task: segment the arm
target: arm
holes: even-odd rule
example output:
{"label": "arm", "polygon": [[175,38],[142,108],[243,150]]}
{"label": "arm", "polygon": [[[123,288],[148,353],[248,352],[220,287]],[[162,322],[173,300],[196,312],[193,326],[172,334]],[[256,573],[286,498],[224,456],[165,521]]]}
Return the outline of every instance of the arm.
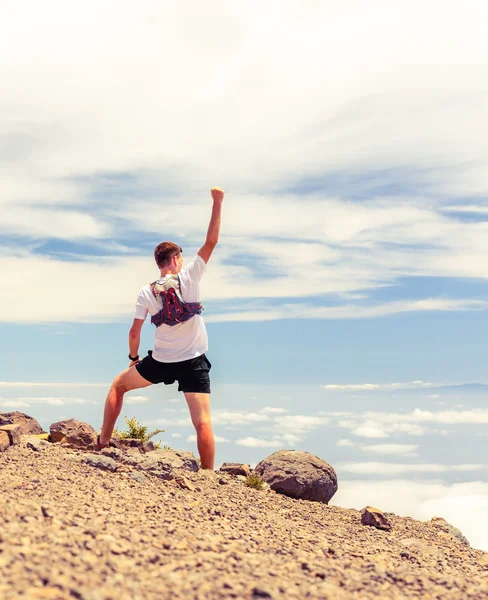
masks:
{"label": "arm", "polygon": [[[139,350],[141,330],[145,320],[141,319],[135,318],[129,332],[129,354],[132,356],[137,356]],[[140,361],[131,361],[130,366],[133,365]]]}
{"label": "arm", "polygon": [[212,212],[205,242],[198,252],[198,255],[207,263],[214,249],[218,242],[221,222],[221,213],[224,196],[224,191],[219,188],[212,188],[211,192],[213,203]]}

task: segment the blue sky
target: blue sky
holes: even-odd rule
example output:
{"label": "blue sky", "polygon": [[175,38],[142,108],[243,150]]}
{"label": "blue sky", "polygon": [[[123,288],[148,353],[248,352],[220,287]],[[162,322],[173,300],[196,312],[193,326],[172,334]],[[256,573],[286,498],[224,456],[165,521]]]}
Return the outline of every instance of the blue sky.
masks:
{"label": "blue sky", "polygon": [[[127,335],[138,289],[157,275],[151,258],[154,245],[167,238],[181,245],[188,260],[203,242],[210,212],[209,189],[216,184],[226,189],[221,239],[202,284],[212,363],[214,425],[218,438],[217,461],[256,462],[281,447],[305,449],[329,461],[338,471],[340,487],[334,503],[361,508],[367,503],[424,520],[439,514],[459,526],[476,547],[488,549],[487,393],[484,356],[487,333],[488,186],[486,176],[488,149],[486,4],[475,0],[464,3],[359,1],[309,3],[306,12],[297,1],[230,3],[216,0],[190,7],[152,1],[70,5],[52,0],[42,4],[22,0],[0,11],[0,67],[4,81],[0,107],[1,204],[0,235],[1,308],[0,315],[0,410],[23,410],[44,424],[74,416],[99,427],[108,383],[126,365]],[[155,388],[130,394],[122,413],[166,430],[159,438],[173,447],[197,450],[186,410],[175,388]],[[142,351],[152,347],[152,327],[144,325]]]}

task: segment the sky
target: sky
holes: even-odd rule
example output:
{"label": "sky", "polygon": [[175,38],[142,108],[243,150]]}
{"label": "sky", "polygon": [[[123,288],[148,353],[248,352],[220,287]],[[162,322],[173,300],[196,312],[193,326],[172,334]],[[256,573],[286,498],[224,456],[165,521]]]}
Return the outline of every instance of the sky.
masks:
{"label": "sky", "polygon": [[[253,464],[279,449],[305,450],[328,461],[336,470],[340,488],[331,503],[359,510],[367,504],[424,521],[439,515],[461,529],[474,547],[488,550],[487,385],[484,356],[487,336],[488,230],[488,41],[485,30],[488,6],[483,0],[410,2],[382,0],[231,2],[213,0],[182,5],[145,0],[72,3],[21,0],[0,5],[0,337],[0,411],[20,410],[37,418],[45,428],[63,418],[79,418],[99,428],[106,394],[113,377],[127,366],[127,337],[139,288],[157,276],[151,251],[163,239],[182,245],[186,261],[203,245],[211,207],[210,187],[226,189],[220,240],[201,285],[212,367],[212,417],[217,440],[217,465],[231,461]],[[128,393],[118,426],[125,416],[166,431],[155,438],[174,448],[196,452],[195,438],[183,398],[174,387],[158,386]],[[141,353],[152,347],[152,325],[144,324]]]}

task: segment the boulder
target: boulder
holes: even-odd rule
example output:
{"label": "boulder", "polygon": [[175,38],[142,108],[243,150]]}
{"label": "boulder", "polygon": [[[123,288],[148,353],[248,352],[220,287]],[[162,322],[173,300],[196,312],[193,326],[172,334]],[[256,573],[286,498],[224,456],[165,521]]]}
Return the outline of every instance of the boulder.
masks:
{"label": "boulder", "polygon": [[236,463],[223,463],[218,471],[232,475],[241,475],[246,477],[250,475],[251,471],[250,466],[246,464]]}
{"label": "boulder", "polygon": [[391,524],[388,520],[384,513],[380,510],[371,506],[367,506],[361,510],[361,523],[364,525],[373,526],[379,529],[385,530],[387,531],[391,530]]}
{"label": "boulder", "polygon": [[10,440],[7,432],[5,431],[0,430],[0,452],[2,452],[6,450],[10,447]]}
{"label": "boulder", "polygon": [[21,426],[16,424],[10,424],[6,425],[0,425],[0,431],[7,433],[9,440],[10,445],[15,445],[20,444],[21,440],[22,432]]}
{"label": "boulder", "polygon": [[96,443],[97,433],[91,425],[74,419],[70,419],[54,423],[50,427],[50,436],[51,442],[60,443],[77,448],[81,448],[94,447]]}
{"label": "boulder", "polygon": [[5,425],[16,424],[20,425],[21,429],[23,435],[29,434],[36,435],[44,433],[43,429],[36,419],[26,414],[16,411],[12,412],[0,413],[0,426]]}
{"label": "boulder", "polygon": [[338,489],[337,476],[333,468],[325,461],[305,451],[281,450],[272,454],[256,465],[254,472],[270,485],[271,489],[277,492],[293,498],[328,503]]}

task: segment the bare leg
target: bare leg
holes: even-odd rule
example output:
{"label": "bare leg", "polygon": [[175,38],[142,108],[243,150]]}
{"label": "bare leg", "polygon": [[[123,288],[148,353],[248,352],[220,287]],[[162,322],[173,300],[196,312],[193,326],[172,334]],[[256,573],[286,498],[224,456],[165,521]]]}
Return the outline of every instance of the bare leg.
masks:
{"label": "bare leg", "polygon": [[153,384],[142,377],[134,366],[128,369],[117,376],[114,380],[108,394],[105,405],[104,417],[100,439],[100,443],[104,445],[109,443],[111,438],[116,421],[121,411],[122,407],[124,394],[130,390],[144,388]]}
{"label": "bare leg", "polygon": [[215,449],[215,445],[210,416],[210,394],[185,392],[184,394],[190,411],[190,415],[197,434],[197,445],[201,461],[201,465],[203,469],[214,469]]}

